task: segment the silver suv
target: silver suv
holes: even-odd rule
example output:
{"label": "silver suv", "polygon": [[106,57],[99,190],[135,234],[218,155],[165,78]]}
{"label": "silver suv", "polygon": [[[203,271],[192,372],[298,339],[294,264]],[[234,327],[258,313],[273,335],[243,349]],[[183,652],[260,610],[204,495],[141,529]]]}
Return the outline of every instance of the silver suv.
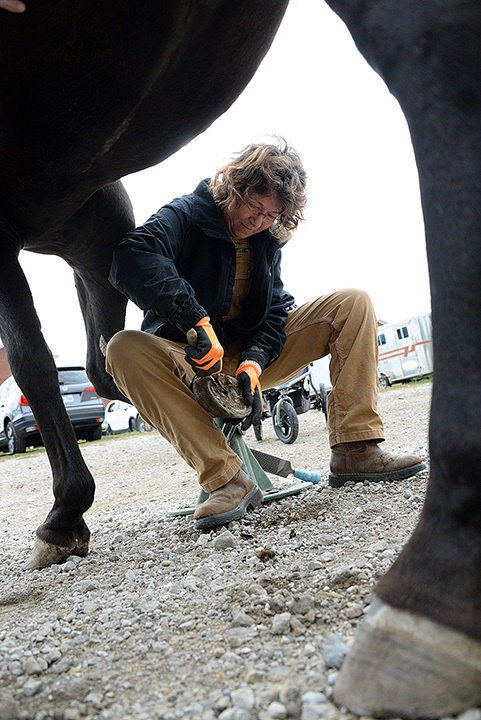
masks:
{"label": "silver suv", "polygon": [[[80,367],[59,367],[58,372],[60,389],[66,409],[78,439],[93,440],[101,439],[102,434],[102,424],[104,420],[104,403],[96,392],[88,378],[85,369]],[[36,421],[28,402],[11,375],[0,386],[0,449],[11,454],[25,452],[26,448],[32,446],[42,446],[42,439]]]}

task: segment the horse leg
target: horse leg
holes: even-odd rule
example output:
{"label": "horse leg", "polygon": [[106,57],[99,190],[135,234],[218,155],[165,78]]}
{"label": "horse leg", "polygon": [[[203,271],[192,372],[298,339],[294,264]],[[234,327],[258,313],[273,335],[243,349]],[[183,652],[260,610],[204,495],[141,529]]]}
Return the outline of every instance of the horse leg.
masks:
{"label": "horse leg", "polygon": [[100,269],[90,272],[86,272],[79,270],[74,271],[76,289],[84,321],[87,338],[87,352],[86,371],[98,394],[104,398],[126,400],[125,396],[119,391],[112,378],[105,370],[105,347],[112,336],[124,327],[125,321],[125,311],[127,300],[109,284],[106,274]]}
{"label": "horse leg", "polygon": [[425,223],[432,298],[434,350],[434,379],[429,438],[431,463],[429,485],[419,522],[405,549],[375,589],[377,599],[341,671],[335,689],[336,701],[363,715],[392,714],[407,717],[435,717],[456,713],[481,703],[481,484],[479,480],[481,457],[481,367],[479,361],[481,329],[481,147],[481,86],[479,82],[481,9],[476,1],[439,0],[421,3],[392,0],[332,0],[328,3],[342,16],[367,60],[375,67],[399,101],[409,125],[418,167]]}
{"label": "horse leg", "polygon": [[105,370],[104,346],[116,332],[124,328],[127,298],[112,287],[108,279],[114,246],[134,227],[134,216],[128,195],[120,182],[116,182],[96,192],[68,224],[65,231],[68,235],[70,242],[63,244],[62,256],[74,269],[75,282],[87,336],[87,373],[99,395],[106,398],[127,400],[118,389],[112,378]]}
{"label": "horse leg", "polygon": [[83,555],[87,554],[90,534],[82,515],[93,503],[95,485],[93,479],[82,458],[75,435],[60,394],[57,371],[52,355],[45,342],[27,282],[18,260],[18,248],[8,244],[2,248],[2,261],[0,265],[0,331],[12,373],[29,402],[39,427],[52,469],[53,481],[54,504],[44,523],[37,530],[36,543],[28,564],[28,568],[40,568],[63,560],[71,554]]}

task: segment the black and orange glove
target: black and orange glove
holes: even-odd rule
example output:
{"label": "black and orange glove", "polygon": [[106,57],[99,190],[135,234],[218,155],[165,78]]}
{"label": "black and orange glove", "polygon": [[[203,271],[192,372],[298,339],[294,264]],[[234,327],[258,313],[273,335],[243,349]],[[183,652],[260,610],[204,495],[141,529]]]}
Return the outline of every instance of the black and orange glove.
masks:
{"label": "black and orange glove", "polygon": [[187,361],[194,369],[197,376],[207,376],[220,373],[222,369],[222,360],[224,352],[222,347],[210,323],[210,318],[206,316],[197,323],[193,329],[196,334],[195,343],[193,337],[193,333],[188,332],[189,345],[185,349]]}
{"label": "black and orange glove", "polygon": [[261,374],[262,370],[260,366],[257,362],[246,360],[239,365],[235,374],[239,384],[244,401],[247,406],[252,407],[250,414],[243,420],[242,426],[242,430],[247,430],[251,425],[255,426],[261,424],[262,408],[262,392],[259,378]]}

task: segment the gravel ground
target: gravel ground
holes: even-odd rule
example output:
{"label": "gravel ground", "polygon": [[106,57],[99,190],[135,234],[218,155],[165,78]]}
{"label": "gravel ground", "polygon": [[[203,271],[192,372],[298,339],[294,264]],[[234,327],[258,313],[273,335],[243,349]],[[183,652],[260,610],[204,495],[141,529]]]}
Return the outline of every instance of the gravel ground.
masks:
{"label": "gravel ground", "polygon": [[[368,606],[376,579],[386,571],[410,534],[421,508],[428,471],[408,481],[350,486],[335,491],[327,486],[329,452],[324,415],[314,410],[300,416],[300,434],[294,445],[284,445],[275,437],[270,420],[265,421],[264,441],[257,444],[250,430],[245,440],[266,452],[288,458],[294,466],[322,472],[322,482],[283,499],[265,503],[241,521],[209,533],[195,532],[191,515],[170,515],[171,510],[194,505],[198,492],[194,475],[163,439],[154,434],[128,435],[82,445],[82,452],[97,481],[96,502],[86,518],[92,533],[90,554],[41,571],[23,570],[33,544],[35,527],[42,522],[52,502],[50,470],[44,453],[0,460],[2,571],[0,581],[0,719],[75,720],[82,718],[153,720],[266,720],[292,718],[303,720],[336,720],[353,716],[330,703],[333,681]],[[419,452],[426,457],[430,384],[398,386],[381,393],[380,402],[390,449]],[[481,720],[481,710],[466,712],[464,720]],[[276,487],[286,488],[293,483],[270,476]]]}

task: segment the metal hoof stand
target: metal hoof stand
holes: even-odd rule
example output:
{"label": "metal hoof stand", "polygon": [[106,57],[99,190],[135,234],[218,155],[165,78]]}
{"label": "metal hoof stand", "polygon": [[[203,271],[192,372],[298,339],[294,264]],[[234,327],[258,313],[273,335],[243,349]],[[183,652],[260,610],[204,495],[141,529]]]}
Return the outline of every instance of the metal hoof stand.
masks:
{"label": "metal hoof stand", "polygon": [[[263,491],[263,503],[268,502],[299,493],[311,487],[320,480],[320,476],[316,476],[316,481],[304,481],[288,488],[279,490],[272,483],[258,461],[244,441],[238,422],[226,421],[220,420],[216,418],[215,421],[223,431],[229,445],[241,459],[243,463],[243,470],[257,485]],[[195,507],[173,510],[168,513],[170,516],[179,515],[188,515],[194,513]],[[210,496],[205,491],[201,490],[198,498],[197,505],[203,502]]]}

